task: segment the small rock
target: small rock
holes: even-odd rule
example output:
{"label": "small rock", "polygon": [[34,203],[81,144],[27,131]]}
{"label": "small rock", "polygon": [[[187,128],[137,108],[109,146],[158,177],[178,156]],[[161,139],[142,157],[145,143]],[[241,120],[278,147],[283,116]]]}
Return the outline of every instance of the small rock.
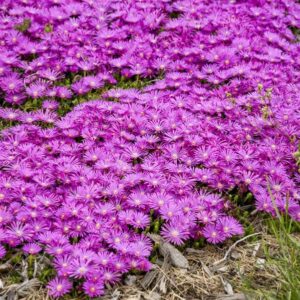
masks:
{"label": "small rock", "polygon": [[167,253],[170,255],[170,259],[173,266],[180,268],[187,269],[189,268],[189,264],[187,259],[184,257],[180,251],[170,244],[168,243],[163,243],[160,248],[161,249],[161,253]]}
{"label": "small rock", "polygon": [[217,271],[222,272],[227,272],[229,268],[227,267],[229,266],[225,266],[218,268]]}
{"label": "small rock", "polygon": [[187,269],[189,268],[189,264],[187,259],[185,258],[181,252],[168,242],[164,241],[162,237],[156,234],[147,234],[147,236],[151,238],[154,242],[158,243],[159,247],[160,254],[165,257],[168,255],[173,266],[180,268]]}
{"label": "small rock", "polygon": [[261,245],[260,243],[257,243],[254,248],[252,254],[253,257],[256,257]]}
{"label": "small rock", "polygon": [[256,261],[256,264],[259,269],[264,269],[264,267],[266,260],[262,258],[258,258]]}
{"label": "small rock", "polygon": [[241,254],[237,251],[233,251],[231,254],[231,258],[235,260],[239,260],[241,258]]}

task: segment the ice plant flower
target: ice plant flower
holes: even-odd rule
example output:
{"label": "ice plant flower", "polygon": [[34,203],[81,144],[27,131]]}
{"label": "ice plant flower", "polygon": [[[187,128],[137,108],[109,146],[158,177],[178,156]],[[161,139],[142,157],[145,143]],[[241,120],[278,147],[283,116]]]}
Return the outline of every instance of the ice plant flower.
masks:
{"label": "ice plant flower", "polygon": [[49,294],[54,297],[57,298],[62,296],[69,292],[71,290],[72,284],[66,279],[57,277],[50,281],[47,286],[49,290]]}
{"label": "ice plant flower", "polygon": [[291,29],[300,27],[300,8],[295,0],[262,1],[258,0],[240,1],[161,0],[155,1],[93,1],[7,0],[0,4],[0,95],[4,104],[0,111],[1,122],[9,127],[0,132],[0,257],[4,257],[6,248],[18,248],[31,255],[41,252],[52,256],[57,276],[48,285],[50,295],[58,298],[71,290],[73,283],[91,298],[103,295],[105,284],[114,284],[129,270],[147,271],[152,267],[148,259],[153,245],[144,233],[152,229],[173,244],[180,245],[189,239],[203,237],[210,243],[221,243],[232,236],[243,234],[242,226],[230,215],[232,193],[236,190],[242,199],[253,199],[257,209],[276,216],[277,211],[287,213],[295,220],[300,221],[300,206],[299,171],[294,154],[298,149],[300,138],[299,105],[300,86],[299,82],[300,46]]}
{"label": "ice plant flower", "polygon": [[0,259],[2,259],[6,254],[6,250],[1,244],[0,246]]}
{"label": "ice plant flower", "polygon": [[23,246],[23,251],[29,254],[34,255],[40,252],[42,249],[38,244],[34,243],[30,243]]}

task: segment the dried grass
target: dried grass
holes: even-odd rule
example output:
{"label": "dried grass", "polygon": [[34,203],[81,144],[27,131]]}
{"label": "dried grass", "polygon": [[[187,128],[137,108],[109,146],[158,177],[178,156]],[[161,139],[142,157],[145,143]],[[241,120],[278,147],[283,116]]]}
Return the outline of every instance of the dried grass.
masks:
{"label": "dried grass", "polygon": [[[233,242],[229,242],[221,248],[216,246],[208,245],[199,250],[188,248],[183,253],[189,264],[189,269],[183,269],[172,266],[169,254],[157,261],[154,269],[145,275],[131,275],[131,280],[127,280],[127,284],[117,286],[108,290],[106,296],[102,297],[103,300],[188,300],[196,299],[203,300],[216,299],[233,300],[256,299],[254,295],[244,295],[245,280],[251,280],[251,284],[259,288],[278,289],[278,282],[276,279],[278,275],[278,271],[273,267],[265,263],[264,251],[262,249],[262,242],[261,237],[254,241],[243,241],[232,248],[226,259],[222,261],[226,252],[233,244]],[[50,300],[44,288],[41,287],[36,280],[24,282],[20,284],[6,285],[6,281],[3,277],[3,288],[1,294],[0,300],[8,299],[8,291],[14,291],[14,296],[9,299],[38,300]],[[264,233],[263,240],[269,247],[272,253],[275,257],[279,247],[276,240],[273,236]]]}

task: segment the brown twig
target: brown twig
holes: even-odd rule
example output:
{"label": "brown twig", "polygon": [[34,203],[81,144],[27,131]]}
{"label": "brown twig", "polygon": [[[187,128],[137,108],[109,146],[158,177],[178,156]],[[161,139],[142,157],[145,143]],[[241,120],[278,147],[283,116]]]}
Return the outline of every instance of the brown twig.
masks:
{"label": "brown twig", "polygon": [[228,259],[228,257],[231,252],[238,244],[251,237],[256,236],[262,234],[262,232],[258,232],[260,233],[254,233],[244,237],[237,241],[232,245],[229,248],[226,252],[223,258],[222,259],[215,262],[213,264],[214,267],[224,262]]}

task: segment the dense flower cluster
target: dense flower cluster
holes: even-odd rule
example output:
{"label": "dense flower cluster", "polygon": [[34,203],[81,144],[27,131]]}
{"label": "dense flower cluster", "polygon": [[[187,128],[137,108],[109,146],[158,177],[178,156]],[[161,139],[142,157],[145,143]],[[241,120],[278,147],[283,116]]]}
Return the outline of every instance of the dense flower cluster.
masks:
{"label": "dense flower cluster", "polygon": [[[210,243],[218,243],[243,232],[241,225],[230,214],[230,205],[227,195],[229,191],[252,192],[259,210],[275,214],[277,209],[300,221],[300,176],[293,153],[297,150],[300,134],[300,48],[290,28],[300,26],[300,6],[289,0],[267,1],[262,0],[238,1],[162,0],[158,1],[74,0],[21,1],[1,0],[0,37],[0,88],[6,103],[21,104],[32,98],[43,99],[42,109],[31,112],[9,108],[0,108],[0,118],[20,124],[2,131],[0,147],[0,258],[5,255],[6,247],[22,247],[23,251],[31,255],[44,251],[52,256],[58,276],[49,283],[50,294],[58,297],[70,291],[74,280],[82,280],[82,289],[91,297],[103,294],[105,283],[116,283],[123,274],[133,269],[148,270],[152,267],[148,259],[152,246],[144,232],[157,227],[166,240],[178,245],[191,238],[205,237]],[[80,104],[63,118],[55,113],[60,103],[116,83],[120,79],[149,80],[149,85],[141,90],[112,88],[103,93],[100,100]]]}

